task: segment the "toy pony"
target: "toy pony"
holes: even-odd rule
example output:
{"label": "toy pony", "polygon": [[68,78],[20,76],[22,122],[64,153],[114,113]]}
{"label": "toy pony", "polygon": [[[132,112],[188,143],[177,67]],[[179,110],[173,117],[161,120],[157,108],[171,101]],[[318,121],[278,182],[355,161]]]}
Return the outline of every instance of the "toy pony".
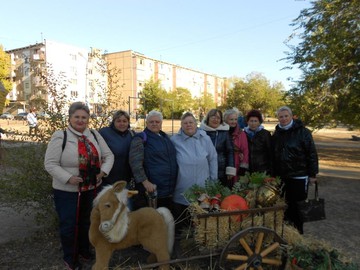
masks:
{"label": "toy pony", "polygon": [[[114,250],[124,249],[136,245],[141,245],[152,254],[147,258],[148,263],[160,262],[170,260],[170,257],[174,242],[174,220],[172,215],[168,209],[164,207],[156,208],[147,207],[131,212],[127,209],[127,198],[131,196],[132,191],[126,190],[126,181],[117,181],[114,185],[106,186],[98,195],[95,199],[91,215],[91,224],[89,234],[90,243],[95,247],[96,257],[96,261],[92,269],[95,270],[101,270],[108,269],[108,264]],[[169,270],[169,265],[162,265],[160,269],[165,270]]]}

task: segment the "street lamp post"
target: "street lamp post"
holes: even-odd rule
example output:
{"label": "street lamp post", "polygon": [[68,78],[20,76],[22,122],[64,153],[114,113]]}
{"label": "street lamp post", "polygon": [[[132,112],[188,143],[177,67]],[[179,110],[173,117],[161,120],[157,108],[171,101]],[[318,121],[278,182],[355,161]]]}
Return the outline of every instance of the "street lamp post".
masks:
{"label": "street lamp post", "polygon": [[[134,97],[128,96],[128,112],[130,116],[131,107],[130,104],[131,103],[131,99],[135,99],[142,100],[143,98],[138,97]],[[145,98],[144,100],[144,104],[143,102],[144,110],[144,114],[145,112]],[[145,116],[144,118],[144,127],[145,125]]]}

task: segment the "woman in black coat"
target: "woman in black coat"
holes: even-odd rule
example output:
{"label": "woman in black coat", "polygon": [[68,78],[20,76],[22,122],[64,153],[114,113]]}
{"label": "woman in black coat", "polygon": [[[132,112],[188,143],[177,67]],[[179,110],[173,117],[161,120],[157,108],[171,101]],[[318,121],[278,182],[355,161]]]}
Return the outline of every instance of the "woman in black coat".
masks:
{"label": "woman in black coat", "polygon": [[217,109],[211,109],[199,127],[204,130],[211,139],[215,147],[217,152],[218,164],[218,177],[221,182],[224,186],[232,187],[232,177],[236,175],[236,170],[234,166],[234,150],[232,140],[229,135],[229,125],[225,123],[224,124],[222,112]]}
{"label": "woman in black coat", "polygon": [[270,175],[273,173],[272,166],[272,158],[271,137],[271,133],[267,130],[266,130],[262,124],[263,120],[262,114],[257,110],[252,110],[247,113],[246,118],[247,125],[244,129],[247,136],[249,152],[249,169],[250,173],[257,172],[264,172]]}
{"label": "woman in black coat", "polygon": [[284,185],[285,199],[288,205],[284,218],[291,223],[303,234],[303,223],[300,219],[297,206],[297,202],[306,199],[308,184],[316,182],[316,176],[318,173],[318,157],[314,142],[310,131],[306,128],[300,120],[294,119],[291,109],[287,105],[278,109],[277,114],[279,122],[272,137],[273,141],[274,165],[276,176],[280,177]]}

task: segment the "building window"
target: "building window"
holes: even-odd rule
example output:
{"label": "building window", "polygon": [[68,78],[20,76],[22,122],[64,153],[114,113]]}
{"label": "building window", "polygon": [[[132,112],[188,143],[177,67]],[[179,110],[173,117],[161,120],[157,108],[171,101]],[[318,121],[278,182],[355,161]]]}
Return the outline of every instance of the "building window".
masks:
{"label": "building window", "polygon": [[25,84],[25,89],[29,89],[29,83],[27,81]]}
{"label": "building window", "polygon": [[141,66],[142,65],[144,64],[144,60],[142,59],[141,58],[139,62]]}
{"label": "building window", "polygon": [[71,91],[71,97],[77,98],[78,96],[78,92],[76,91]]}
{"label": "building window", "polygon": [[78,60],[77,59],[77,56],[74,54],[70,54],[71,59],[74,61]]}

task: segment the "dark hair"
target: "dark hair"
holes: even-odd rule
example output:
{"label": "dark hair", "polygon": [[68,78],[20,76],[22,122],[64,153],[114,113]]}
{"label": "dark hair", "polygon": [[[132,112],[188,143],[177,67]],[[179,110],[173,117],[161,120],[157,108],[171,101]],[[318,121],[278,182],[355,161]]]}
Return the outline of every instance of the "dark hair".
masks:
{"label": "dark hair", "polygon": [[257,117],[260,123],[264,122],[263,121],[263,118],[261,112],[258,110],[252,110],[248,112],[246,116],[246,122],[248,122],[251,117]]}
{"label": "dark hair", "polygon": [[75,112],[75,111],[79,110],[83,110],[88,114],[90,115],[90,111],[88,106],[83,102],[75,102],[70,105],[68,113],[69,113],[69,117],[71,117]]}
{"label": "dark hair", "polygon": [[114,112],[111,124],[110,126],[114,126],[114,121],[115,123],[116,119],[121,118],[119,117],[123,116],[128,120],[129,124],[128,123],[128,128],[130,128],[130,117],[128,113],[126,111],[122,110],[118,110]]}
{"label": "dark hair", "polygon": [[224,123],[223,122],[223,115],[221,111],[217,109],[211,109],[208,113],[205,119],[205,124],[208,125],[209,123],[209,121],[210,117],[215,116],[217,114],[219,114],[220,118],[220,124]]}
{"label": "dark hair", "polygon": [[192,117],[196,124],[196,122],[197,122],[195,117],[194,116],[191,112],[187,112],[185,113],[181,116],[181,120],[182,122],[185,118],[189,117]]}

